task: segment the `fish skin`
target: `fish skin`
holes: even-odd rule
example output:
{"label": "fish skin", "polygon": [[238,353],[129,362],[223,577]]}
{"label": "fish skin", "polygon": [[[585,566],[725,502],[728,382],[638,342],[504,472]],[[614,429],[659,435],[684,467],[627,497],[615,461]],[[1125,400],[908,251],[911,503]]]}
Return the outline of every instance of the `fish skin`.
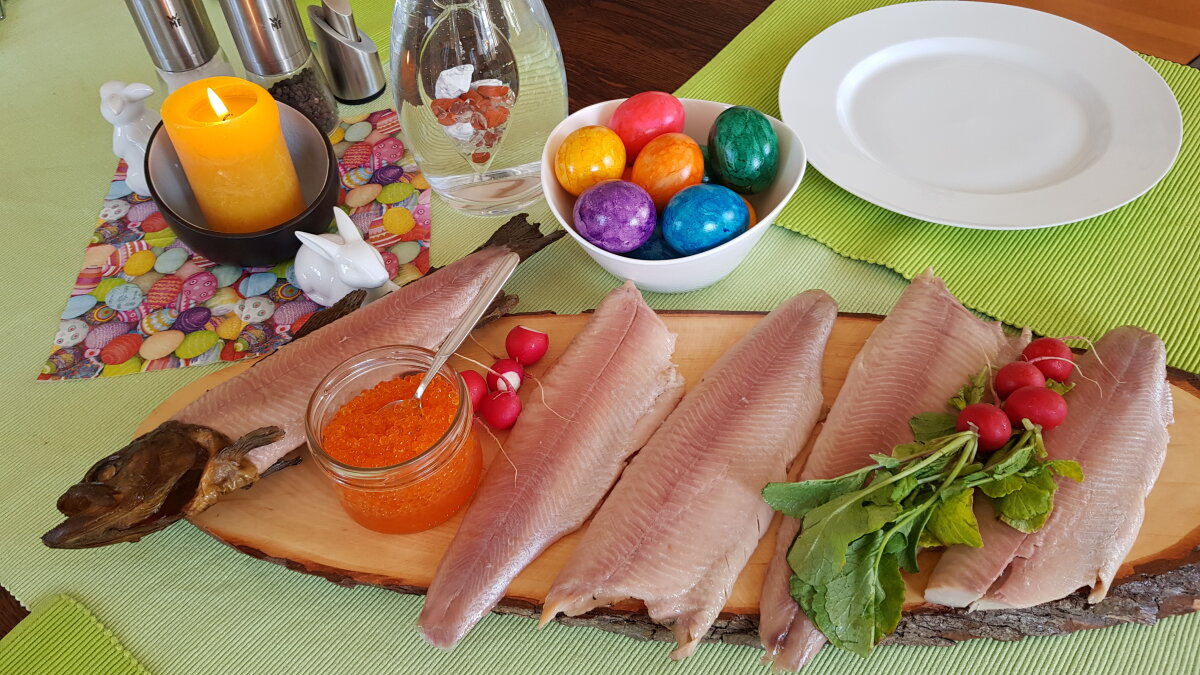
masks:
{"label": "fish skin", "polygon": [[633,283],[627,282],[609,294],[541,382],[544,397],[531,397],[507,440],[504,457],[498,455],[491,464],[430,585],[418,623],[424,639],[441,648],[452,648],[502,597],[512,579],[552,543],[582,525],[614,483],[628,460],[645,442],[683,395],[684,382],[671,359],[676,337],[645,303]]}
{"label": "fish skin", "polygon": [[[934,595],[926,599],[969,599],[973,610],[1025,608],[1062,598],[1085,586],[1091,587],[1088,603],[1103,601],[1114,577],[1136,539],[1144,515],[1145,501],[1165,460],[1172,413],[1170,387],[1166,377],[1166,349],[1157,335],[1128,325],[1109,332],[1077,360],[1078,372],[1090,379],[1075,376],[1076,386],[1068,396],[1069,412],[1063,424],[1043,435],[1049,456],[1056,459],[1074,459],[1080,463],[1085,477],[1083,484],[1060,478],[1052,514],[1040,530],[1027,536],[991,518],[982,549],[948,548],[929,581]],[[974,565],[992,572],[991,578],[969,573]]]}
{"label": "fish skin", "polygon": [[495,247],[475,253],[357,310],[333,324],[321,328],[292,345],[285,346],[244,373],[217,386],[181,410],[172,419],[210,427],[235,438],[261,427],[278,426],[285,432],[279,441],[254,449],[247,456],[261,474],[289,452],[306,442],[305,415],[309,399],[319,382],[339,363],[368,349],[404,343],[433,349],[443,340],[503,260],[516,254]]}
{"label": "fish skin", "polygon": [[651,619],[671,625],[679,646],[670,654],[675,660],[689,656],[717,618],[736,579],[771,522],[773,511],[760,497],[766,483],[785,479],[786,467],[804,446],[822,408],[821,367],[826,342],[836,317],[836,303],[822,291],[810,291],[793,298],[770,314],[717,361],[639,453],[594,518],[578,547],[557,577],[546,600],[541,619],[542,625],[561,612],[571,616],[630,597],[644,600]]}
{"label": "fish skin", "polygon": [[[896,445],[913,439],[907,422],[915,414],[946,409],[947,400],[987,364],[999,365],[1015,359],[1031,338],[1027,330],[1016,336],[1006,336],[999,323],[982,321],[959,303],[941,280],[928,271],[916,277],[852,361],[847,378],[800,473],[800,480],[833,478],[870,464],[870,453],[887,453]],[[789,583],[792,572],[785,558],[801,525],[794,518],[782,517],[774,554],[765,575],[760,604],[760,639],[765,650],[764,662],[771,662],[775,670],[798,671],[817,653],[826,640],[790,596]]]}

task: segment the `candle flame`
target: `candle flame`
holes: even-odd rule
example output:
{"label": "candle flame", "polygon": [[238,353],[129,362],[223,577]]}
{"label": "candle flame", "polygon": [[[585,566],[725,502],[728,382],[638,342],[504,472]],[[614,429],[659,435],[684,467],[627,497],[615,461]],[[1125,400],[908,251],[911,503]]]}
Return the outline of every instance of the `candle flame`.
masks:
{"label": "candle flame", "polygon": [[220,121],[224,121],[228,119],[230,115],[226,106],[216,92],[212,88],[208,88],[207,91],[209,102],[216,116]]}

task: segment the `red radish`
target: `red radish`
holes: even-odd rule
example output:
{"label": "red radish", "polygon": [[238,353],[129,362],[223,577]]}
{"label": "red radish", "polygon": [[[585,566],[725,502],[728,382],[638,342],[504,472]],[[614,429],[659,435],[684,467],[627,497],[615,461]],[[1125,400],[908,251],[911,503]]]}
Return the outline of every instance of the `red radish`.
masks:
{"label": "red radish", "polygon": [[497,430],[505,430],[511,428],[515,423],[522,410],[522,405],[520,399],[515,393],[508,391],[497,391],[489,394],[485,397],[481,405],[481,415],[488,425]]}
{"label": "red radish", "polygon": [[1021,427],[1021,419],[1026,419],[1046,430],[1052,429],[1060,425],[1067,417],[1067,405],[1065,399],[1058,393],[1043,386],[1027,386],[1014,391],[1005,401],[1004,410],[1014,427]]}
{"label": "red radish", "polygon": [[494,363],[487,376],[487,384],[492,391],[517,391],[524,378],[524,370],[520,363],[512,359],[500,359]]}
{"label": "red radish", "polygon": [[1068,379],[1074,367],[1073,361],[1074,355],[1070,348],[1061,340],[1051,337],[1044,337],[1033,341],[1022,351],[1022,359],[1032,363],[1049,379],[1064,382]]}
{"label": "red radish", "polygon": [[534,364],[544,356],[548,348],[548,334],[519,325],[511,330],[506,337],[505,344],[506,351],[512,359],[521,364],[526,366]]}
{"label": "red radish", "polygon": [[1014,361],[1002,367],[997,373],[994,380],[994,386],[997,394],[1001,399],[1005,399],[1013,392],[1020,388],[1027,386],[1045,387],[1046,377],[1036,364],[1023,361]]}
{"label": "red radish", "polygon": [[993,405],[985,403],[975,403],[967,406],[959,413],[956,424],[956,428],[959,432],[974,429],[979,435],[979,451],[990,452],[1005,446],[1012,434],[1012,426],[1008,417],[1003,410]]}
{"label": "red radish", "polygon": [[468,370],[460,373],[466,387],[473,411],[478,413],[483,399],[488,392],[486,381],[477,371]]}

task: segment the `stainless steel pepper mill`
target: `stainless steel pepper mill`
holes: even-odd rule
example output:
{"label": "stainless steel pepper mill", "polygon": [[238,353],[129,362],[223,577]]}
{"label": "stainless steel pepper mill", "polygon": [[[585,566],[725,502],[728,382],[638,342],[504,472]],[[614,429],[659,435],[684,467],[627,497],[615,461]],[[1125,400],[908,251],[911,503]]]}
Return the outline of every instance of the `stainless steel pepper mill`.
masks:
{"label": "stainless steel pepper mill", "polygon": [[366,103],[378,97],[387,86],[376,44],[369,38],[358,31],[348,0],[323,0],[320,6],[312,5],[308,7],[308,13],[322,66],[329,77],[333,93],[338,100],[350,104]]}

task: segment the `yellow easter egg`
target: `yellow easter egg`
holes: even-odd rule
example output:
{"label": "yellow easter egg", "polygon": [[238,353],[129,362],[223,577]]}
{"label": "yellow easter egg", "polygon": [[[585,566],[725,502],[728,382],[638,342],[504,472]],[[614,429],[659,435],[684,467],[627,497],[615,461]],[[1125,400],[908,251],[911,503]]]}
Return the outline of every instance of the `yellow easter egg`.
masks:
{"label": "yellow easter egg", "polygon": [[221,338],[227,340],[236,340],[245,324],[236,314],[231,314],[222,320],[216,330],[216,334]]}
{"label": "yellow easter egg", "polygon": [[345,129],[340,126],[333,130],[329,135],[329,140],[331,144],[336,144],[340,142],[344,139],[345,135]]}
{"label": "yellow easter egg", "polygon": [[412,178],[410,182],[415,189],[422,190],[429,189],[430,186],[427,180],[421,172],[417,172]]}
{"label": "yellow easter egg", "polygon": [[395,235],[402,235],[407,233],[415,227],[415,218],[409,209],[402,207],[394,207],[385,212],[383,219],[383,225],[386,231]]}
{"label": "yellow easter egg", "polygon": [[126,274],[136,277],[144,274],[152,270],[156,259],[155,254],[149,250],[142,250],[134,253],[128,258],[124,266],[124,270]]}
{"label": "yellow easter egg", "polygon": [[353,124],[365,121],[369,118],[369,113],[362,113],[362,114],[344,117],[342,121],[347,124]]}
{"label": "yellow easter egg", "polygon": [[135,373],[140,372],[144,362],[142,358],[136,355],[120,364],[105,365],[101,373],[101,377],[109,377]]}
{"label": "yellow easter egg", "polygon": [[410,263],[400,265],[397,275],[393,278],[393,282],[399,285],[404,285],[417,279],[421,278],[422,274],[417,266]]}
{"label": "yellow easter egg", "polygon": [[176,239],[176,235],[171,229],[167,228],[153,232],[144,233],[143,240],[152,247],[160,248],[164,248],[171,245]]}

